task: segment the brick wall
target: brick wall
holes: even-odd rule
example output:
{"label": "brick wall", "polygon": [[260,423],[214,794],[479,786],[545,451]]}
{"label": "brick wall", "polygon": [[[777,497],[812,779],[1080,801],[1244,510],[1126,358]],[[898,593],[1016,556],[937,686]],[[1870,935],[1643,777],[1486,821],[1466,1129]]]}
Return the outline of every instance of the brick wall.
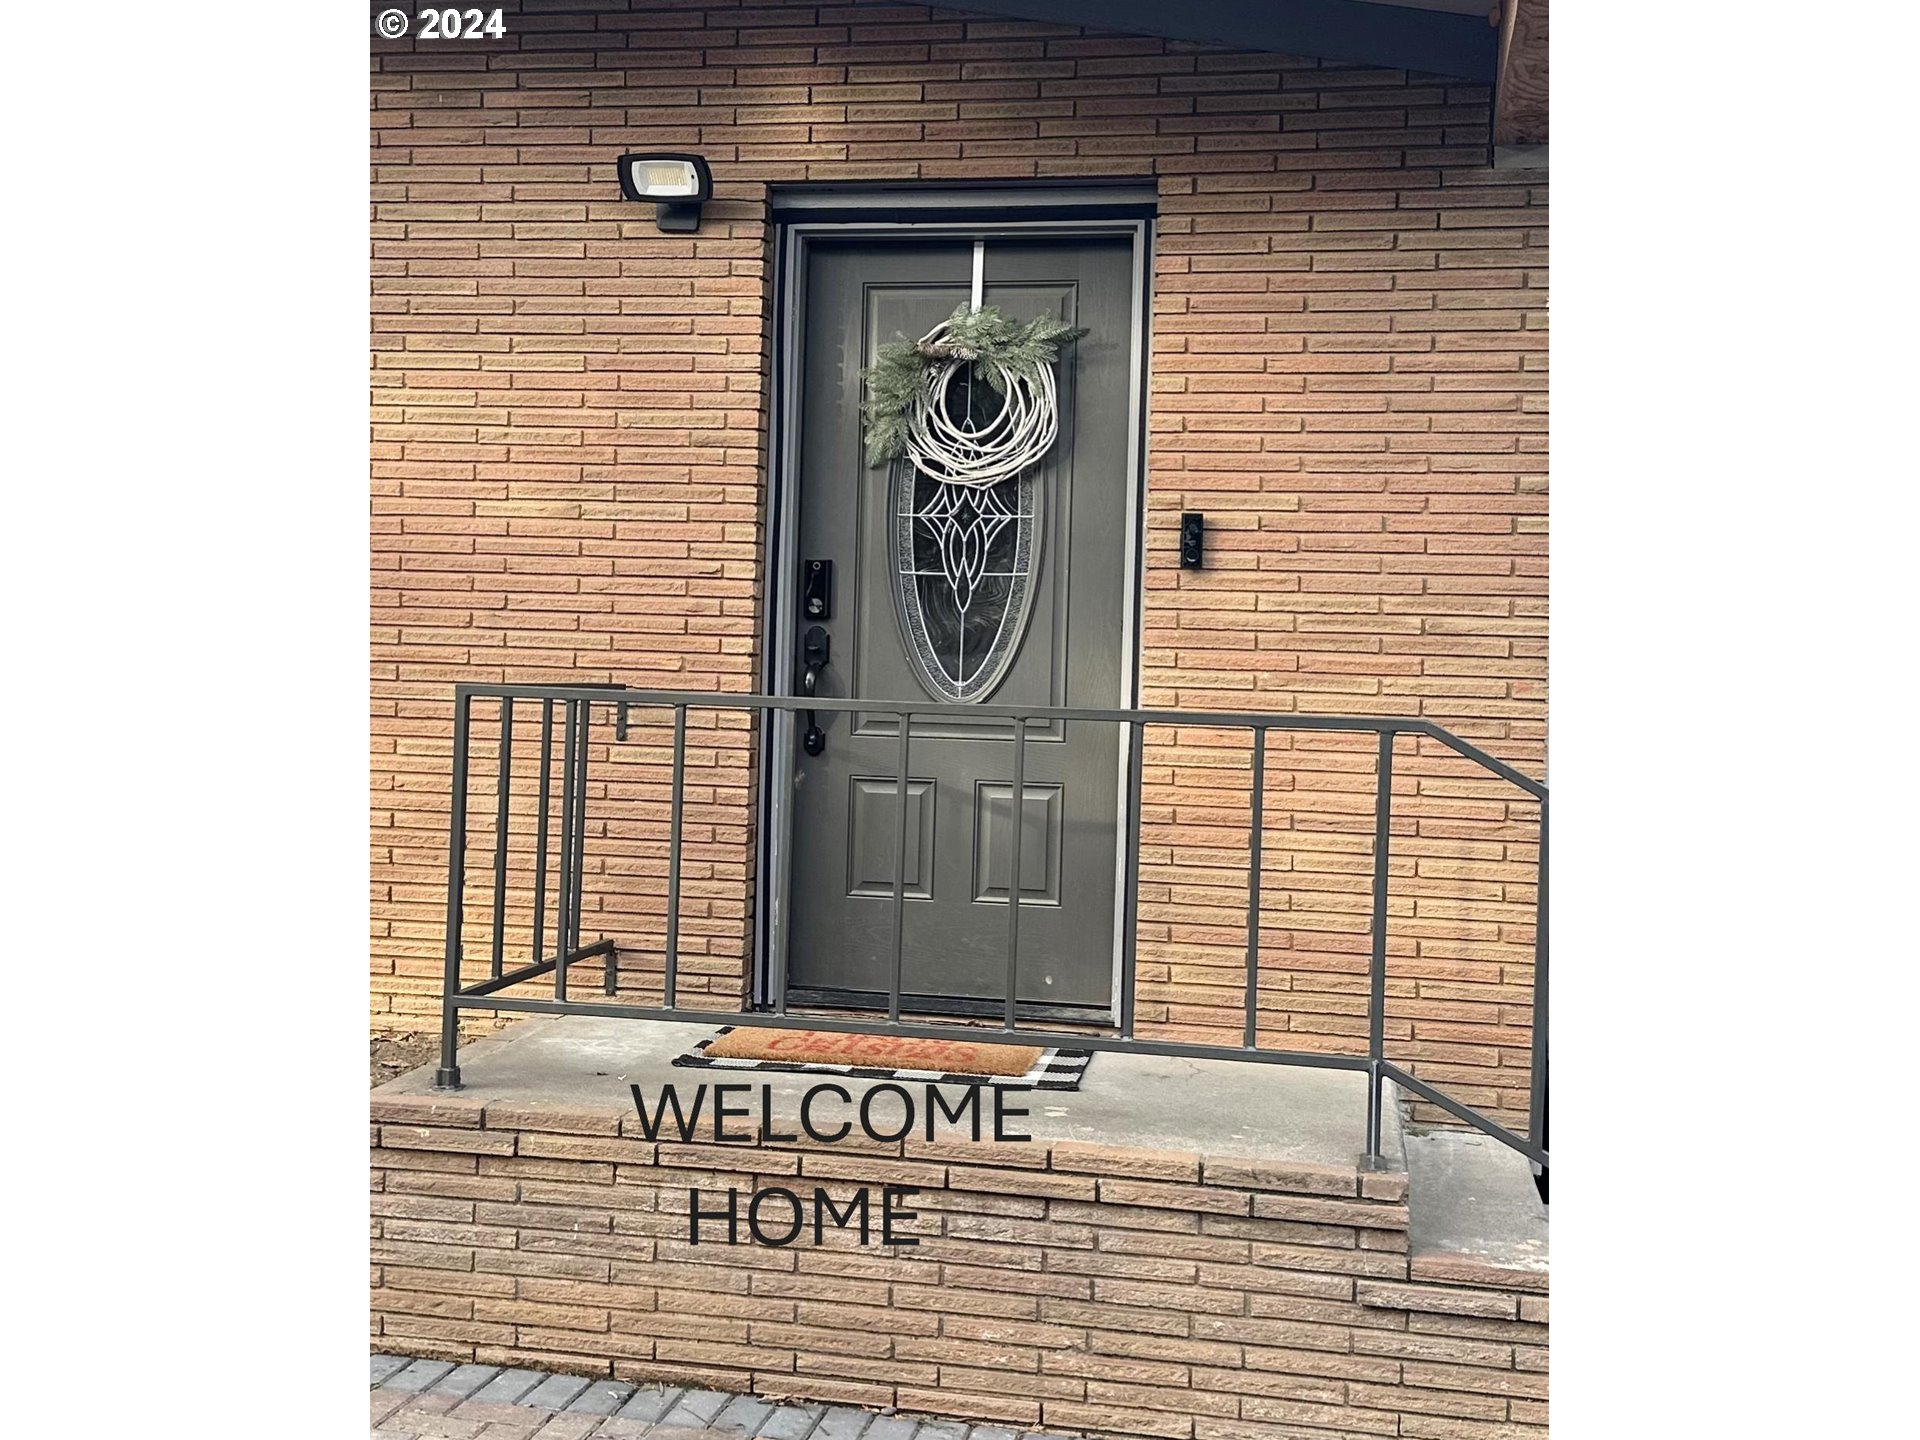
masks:
{"label": "brick wall", "polygon": [[[1409,1257],[1405,1172],[1371,1174],[1072,1143],[860,1142],[829,1147],[655,1143],[643,1139],[631,1111],[399,1097],[374,1100],[373,1343],[381,1351],[927,1412],[1013,1425],[1176,1440],[1279,1440],[1317,1435],[1509,1440],[1546,1435],[1547,1276],[1453,1261],[1431,1273]],[[844,1232],[785,1248],[688,1242],[688,1188],[700,1188],[703,1209],[722,1204],[727,1187],[781,1186],[810,1196],[819,1184],[844,1208],[859,1185],[918,1185],[910,1248],[862,1247]]]}
{"label": "brick wall", "polygon": [[[745,692],[757,679],[769,323],[767,187],[786,181],[1154,176],[1161,196],[1154,263],[1143,696],[1148,704],[1427,716],[1539,775],[1545,729],[1545,174],[1485,169],[1487,89],[1432,77],[895,5],[558,4],[509,13],[504,42],[373,44],[373,1023],[420,1028],[439,988],[450,687],[457,679],[599,681]],[[1525,1102],[1534,811],[1458,758],[1406,741],[1397,759],[1389,1051],[1470,1102],[1517,1121]],[[1295,1048],[1354,1049],[1363,1033],[1373,754],[1367,740],[1274,736],[1269,760],[1261,992],[1262,1037]],[[1146,755],[1139,1018],[1144,1030],[1235,1040],[1244,999],[1245,738],[1158,732]],[[683,983],[737,998],[750,945],[753,732],[696,716]],[[656,987],[662,902],[664,742],[599,750],[587,926],[630,947],[630,984]],[[646,146],[698,150],[714,164],[717,193],[698,234],[667,236],[616,192],[613,157]],[[1209,514],[1208,569],[1178,570],[1174,531],[1184,508]]]}

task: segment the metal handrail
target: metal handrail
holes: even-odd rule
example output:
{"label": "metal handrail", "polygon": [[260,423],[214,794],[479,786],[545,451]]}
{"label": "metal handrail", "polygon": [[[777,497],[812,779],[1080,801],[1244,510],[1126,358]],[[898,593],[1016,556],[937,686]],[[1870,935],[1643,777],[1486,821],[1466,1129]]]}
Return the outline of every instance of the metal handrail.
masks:
{"label": "metal handrail", "polygon": [[[739,1013],[688,1009],[676,1003],[687,714],[690,709],[776,713],[806,710],[891,715],[900,720],[893,904],[893,949],[886,1018],[789,1015],[784,984],[777,986],[772,1013],[754,1012],[755,1025],[897,1035],[905,1038],[979,1040],[983,1027],[902,1021],[901,1004],[910,733],[913,717],[999,718],[1013,722],[1013,793],[1022,785],[1030,722],[1067,721],[1122,724],[1132,731],[1118,1034],[1047,1031],[1021,1025],[1016,1014],[1020,886],[1009,886],[1007,985],[1002,1032],[1033,1043],[1117,1052],[1237,1060],[1365,1072],[1368,1077],[1365,1165],[1381,1166],[1383,1083],[1389,1079],[1546,1168],[1549,1154],[1542,1142],[1547,1093],[1547,786],[1426,719],[1099,707],[1049,707],[643,690],[623,686],[465,683],[456,685],[441,1059],[436,1086],[459,1087],[457,1013],[469,1009],[730,1023]],[[1385,1059],[1385,995],[1394,741],[1401,735],[1428,736],[1540,801],[1529,1134],[1525,1139]],[[1366,1056],[1267,1049],[1258,1044],[1259,931],[1266,735],[1272,730],[1373,733],[1378,735]],[[1248,729],[1253,739],[1244,1041],[1240,1047],[1144,1039],[1133,1034],[1142,740],[1147,725]],[[615,943],[607,938],[583,947],[580,942],[589,732],[596,705],[614,709],[617,740],[626,739],[631,711],[669,709],[674,713],[663,1006],[655,1007],[569,1000],[567,966],[604,955],[605,994],[616,994]],[[471,702],[488,698],[501,700],[490,978],[461,986]],[[505,969],[504,938],[514,709],[523,699],[540,704],[541,761],[532,960],[512,970]],[[556,705],[560,711],[562,770],[554,946],[547,959],[545,903]],[[503,995],[504,989],[550,974],[555,978],[552,1000]],[[1014,825],[1011,858],[1017,876],[1021,826]]]}

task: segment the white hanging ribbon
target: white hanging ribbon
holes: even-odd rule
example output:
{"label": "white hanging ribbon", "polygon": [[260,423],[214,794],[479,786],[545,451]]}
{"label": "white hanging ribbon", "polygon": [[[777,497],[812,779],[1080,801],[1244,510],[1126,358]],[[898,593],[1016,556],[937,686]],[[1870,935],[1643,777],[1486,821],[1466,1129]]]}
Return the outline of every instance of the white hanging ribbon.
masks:
{"label": "white hanging ribbon", "polygon": [[[1042,364],[1031,379],[1015,374],[993,361],[952,360],[927,369],[922,392],[909,414],[905,444],[908,460],[923,473],[947,484],[984,488],[1001,482],[1042,458],[1057,436],[1057,398],[1052,365]],[[998,414],[977,430],[967,413],[955,414],[948,407],[949,382],[964,371],[970,376],[976,363],[995,368],[1005,400]],[[937,344],[950,322],[942,322],[920,339],[923,346]]]}

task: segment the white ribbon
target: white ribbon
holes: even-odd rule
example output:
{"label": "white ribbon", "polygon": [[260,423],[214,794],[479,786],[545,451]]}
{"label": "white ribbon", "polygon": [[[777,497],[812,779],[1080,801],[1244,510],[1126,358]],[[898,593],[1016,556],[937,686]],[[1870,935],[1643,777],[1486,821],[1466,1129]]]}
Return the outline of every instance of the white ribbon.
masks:
{"label": "white ribbon", "polygon": [[[989,359],[975,361],[956,359],[928,369],[922,395],[916,399],[907,418],[906,456],[920,471],[941,482],[977,488],[989,487],[1015,475],[1040,459],[1057,437],[1057,397],[1051,364],[1041,364],[1034,379],[1025,378]],[[973,429],[970,415],[952,416],[948,401],[951,382],[962,368],[977,364],[991,366],[997,373],[1005,400],[999,412],[983,428]],[[948,325],[945,321],[922,337],[920,345],[936,344]]]}

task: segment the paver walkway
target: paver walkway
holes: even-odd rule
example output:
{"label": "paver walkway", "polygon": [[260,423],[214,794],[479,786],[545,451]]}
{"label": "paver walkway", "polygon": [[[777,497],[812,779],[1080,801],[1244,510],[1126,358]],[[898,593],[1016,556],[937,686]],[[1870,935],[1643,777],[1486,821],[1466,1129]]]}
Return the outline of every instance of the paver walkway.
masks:
{"label": "paver walkway", "polygon": [[[371,1358],[371,1421],[374,1440],[634,1440],[719,1440],[723,1437],[760,1437],[764,1440],[1023,1440],[1023,1433],[1004,1427],[900,1415],[882,1415],[856,1407],[776,1403],[718,1391],[667,1386],[645,1386],[523,1369],[511,1369],[375,1354]],[[1034,1431],[1029,1440],[1057,1440]]]}

